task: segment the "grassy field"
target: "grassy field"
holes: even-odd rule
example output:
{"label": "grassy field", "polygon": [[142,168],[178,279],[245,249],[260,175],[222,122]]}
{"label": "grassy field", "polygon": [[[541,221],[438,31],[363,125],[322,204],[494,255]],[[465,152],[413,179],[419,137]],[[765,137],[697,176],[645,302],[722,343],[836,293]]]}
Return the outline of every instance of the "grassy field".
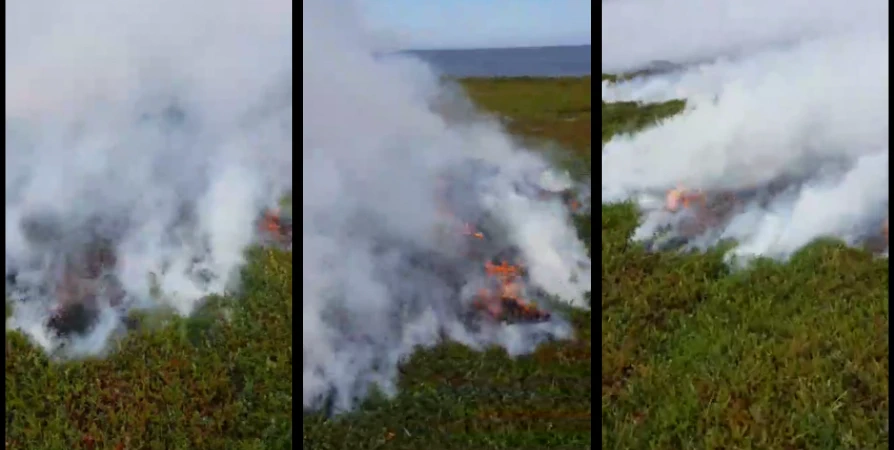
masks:
{"label": "grassy field", "polygon": [[[722,262],[720,250],[706,254],[650,254],[628,241],[639,220],[632,205],[602,206],[602,447],[613,449],[739,449],[878,449],[888,447],[888,261],[834,242],[818,242],[800,252],[786,264],[763,261],[750,271],[731,273]],[[617,132],[630,132],[683,109],[681,101],[657,105],[603,102],[603,142]]]}
{"label": "grassy field", "polygon": [[[459,345],[445,344],[431,350],[419,352],[401,368],[400,393],[393,401],[372,400],[358,411],[329,421],[320,415],[305,415],[303,429],[305,449],[446,449],[469,450],[505,449],[520,450],[558,449],[589,449],[591,444],[591,361],[590,312],[578,312],[571,316],[579,337],[576,341],[545,345],[533,354],[513,360],[497,350],[479,354]],[[557,141],[564,147],[574,151],[574,159],[588,161],[590,146],[590,78],[553,80],[514,79],[464,80],[463,85],[474,100],[486,110],[511,119],[509,127],[516,134],[532,140]],[[589,239],[589,217],[580,221],[581,233]]]}

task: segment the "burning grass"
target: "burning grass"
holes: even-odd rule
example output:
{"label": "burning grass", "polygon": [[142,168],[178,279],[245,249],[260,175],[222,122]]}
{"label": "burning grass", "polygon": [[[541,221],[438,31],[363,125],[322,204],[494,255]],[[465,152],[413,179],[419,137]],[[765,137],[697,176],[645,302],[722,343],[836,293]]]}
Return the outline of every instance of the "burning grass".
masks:
{"label": "burning grass", "polygon": [[[629,241],[640,219],[630,203],[602,206],[602,447],[607,448],[885,448],[888,444],[888,259],[832,241],[819,241],[797,252],[788,263],[760,261],[750,270],[732,273],[723,260],[723,248],[703,253],[651,252]],[[682,107],[673,102],[657,105],[603,104],[603,140],[633,124],[649,125],[658,110],[669,116]],[[669,193],[667,206],[699,208],[717,198],[683,191]],[[887,240],[887,221],[879,233]]]}
{"label": "burning grass", "polygon": [[[356,411],[330,419],[321,414],[305,414],[303,428],[304,443],[307,448],[482,449],[552,448],[591,448],[591,430],[590,311],[567,311],[577,338],[573,341],[547,343],[530,355],[512,359],[502,350],[476,352],[458,344],[448,343],[418,352],[401,366],[397,398],[389,400],[374,396]],[[589,172],[590,122],[589,118],[590,78],[545,80],[529,79],[462,80],[462,84],[479,105],[498,116],[505,117],[511,130],[523,137],[539,141],[553,140],[574,151],[573,159],[580,171]],[[485,316],[502,320],[538,320],[543,312],[526,297],[517,295],[525,268],[509,257],[501,260],[481,260],[481,269],[493,282],[488,291],[479,293],[478,302]],[[493,237],[486,225],[467,221],[473,218],[457,217],[457,232],[466,235],[472,250]],[[589,246],[589,214],[577,217],[580,233]]]}
{"label": "burning grass", "polygon": [[[767,201],[765,197],[775,194],[773,187],[735,192],[707,192],[678,187],[666,192],[663,210],[675,217],[676,222],[669,227],[674,229],[668,230],[675,238],[660,244],[653,240],[651,244],[660,248],[669,248],[687,244],[688,239],[694,239],[708,230],[723,227],[737,214],[742,213],[746,207],[752,204],[764,206]],[[871,252],[879,254],[886,254],[889,244],[887,218],[879,223],[876,229],[864,234],[858,245]]]}
{"label": "burning grass", "polygon": [[[237,298],[213,298],[189,320],[160,312],[132,317],[134,331],[114,348],[112,357],[51,365],[43,351],[30,345],[20,333],[6,333],[6,437],[8,449],[60,448],[87,449],[187,448],[228,449],[275,449],[292,447],[292,254],[284,245],[253,249],[244,272],[244,293]],[[303,442],[309,448],[373,448],[385,444],[394,449],[590,448],[591,436],[590,312],[574,311],[569,314],[578,340],[545,344],[532,355],[512,360],[502,351],[475,352],[457,344],[447,344],[418,353],[401,367],[400,394],[395,400],[370,399],[362,409],[332,422],[319,415],[304,415]],[[528,80],[469,80],[464,83],[479,104],[496,113],[515,117],[514,130],[536,140],[557,140],[577,153],[569,161],[588,161],[590,140],[590,79]],[[261,219],[258,225],[271,232],[274,242],[291,235],[289,222],[276,213]],[[499,260],[495,262],[495,282],[515,281]],[[580,233],[589,244],[589,215],[577,217]],[[589,172],[589,164],[576,164],[581,172]]]}

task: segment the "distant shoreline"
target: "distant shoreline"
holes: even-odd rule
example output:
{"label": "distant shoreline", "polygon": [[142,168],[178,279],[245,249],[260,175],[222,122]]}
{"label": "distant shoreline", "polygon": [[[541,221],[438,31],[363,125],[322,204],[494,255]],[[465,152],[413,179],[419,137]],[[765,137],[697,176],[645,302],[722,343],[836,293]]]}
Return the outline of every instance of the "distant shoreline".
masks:
{"label": "distant shoreline", "polygon": [[439,49],[405,50],[380,56],[408,56],[420,59],[431,65],[441,75],[459,78],[467,78],[570,77],[590,76],[592,72],[591,57],[592,53],[590,45],[568,45],[560,46],[487,48],[467,49]]}

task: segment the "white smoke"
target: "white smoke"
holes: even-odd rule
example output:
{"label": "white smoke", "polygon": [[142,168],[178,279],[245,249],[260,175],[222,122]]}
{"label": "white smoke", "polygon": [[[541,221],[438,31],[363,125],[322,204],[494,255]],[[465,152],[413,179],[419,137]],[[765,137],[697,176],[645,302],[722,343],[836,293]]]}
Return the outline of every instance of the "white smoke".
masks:
{"label": "white smoke", "polygon": [[888,3],[880,0],[858,0],[847,2],[835,0],[755,0],[749,1],[723,0],[613,0],[602,2],[602,71],[612,73],[625,72],[650,66],[657,62],[691,64],[723,56],[752,54],[767,47],[791,45],[805,39],[863,30],[888,30]]}
{"label": "white smoke", "polygon": [[[312,0],[303,3],[303,179],[302,183],[303,402],[304,408],[340,412],[354,407],[374,385],[386,394],[394,394],[398,364],[418,347],[429,347],[447,338],[478,348],[498,344],[514,355],[527,352],[544,339],[569,337],[570,326],[555,315],[549,322],[502,324],[466,320],[473,294],[484,275],[482,261],[464,257],[468,242],[459,232],[438,232],[487,216],[499,224],[483,245],[487,252],[516,247],[528,265],[531,286],[556,295],[569,304],[585,306],[584,295],[590,288],[589,259],[572,226],[570,214],[560,201],[536,201],[525,192],[549,165],[541,158],[518,147],[495,123],[472,115],[466,102],[454,101],[454,90],[441,84],[430,68],[411,58],[374,56],[375,49],[350,1]],[[462,192],[450,198],[455,215],[443,214],[437,201],[444,173],[451,173],[452,187]]]}
{"label": "white smoke", "polygon": [[[835,237],[856,245],[870,235],[878,234],[888,212],[888,59],[887,2],[859,1],[854,11],[840,11],[823,2],[806,8],[807,18],[791,18],[793,30],[810,29],[810,33],[786,36],[791,40],[786,46],[761,47],[757,50],[686,67],[671,73],[603,85],[603,100],[664,101],[674,98],[686,98],[686,111],[634,136],[617,136],[603,147],[603,203],[637,198],[645,215],[636,239],[652,240],[656,231],[678,220],[654,205],[663,203],[664,192],[679,185],[708,193],[733,193],[742,198],[742,205],[710,229],[689,240],[690,247],[704,247],[729,238],[739,243],[733,255],[747,257],[758,255],[783,258],[819,237]],[[747,23],[724,16],[740,26],[738,35],[726,36],[718,32],[717,39],[731,45],[764,40],[775,28],[757,24],[757,15],[775,23],[774,13],[797,7],[801,2],[793,0],[759,8],[762,2],[751,3],[754,32],[749,35]],[[635,59],[636,42],[629,48],[618,42],[614,59],[602,66],[622,66]],[[694,45],[670,49],[660,58],[672,60],[685,54],[703,52],[704,48]],[[678,24],[699,29],[715,29],[711,14]],[[673,3],[685,11],[702,2]],[[650,36],[663,43],[665,36],[658,32]],[[632,51],[632,55],[619,55],[624,47]],[[884,22],[873,15],[884,11]],[[731,2],[718,2],[735,10]]]}
{"label": "white smoke", "polygon": [[99,323],[65,347],[71,355],[102,353],[128,309],[165,306],[185,315],[193,311],[203,297],[236,287],[244,250],[255,240],[255,221],[261,211],[291,189],[291,2],[281,0],[176,2],[169,0],[91,0],[75,3],[58,0],[17,0],[6,3],[6,255],[7,299],[15,307],[6,327],[21,329],[38,344],[51,351],[63,342],[47,326],[50,310],[61,302],[55,287],[69,275],[65,267],[100,245],[110,246],[117,262],[109,275],[127,295],[123,303],[113,302],[107,294],[97,293]]}

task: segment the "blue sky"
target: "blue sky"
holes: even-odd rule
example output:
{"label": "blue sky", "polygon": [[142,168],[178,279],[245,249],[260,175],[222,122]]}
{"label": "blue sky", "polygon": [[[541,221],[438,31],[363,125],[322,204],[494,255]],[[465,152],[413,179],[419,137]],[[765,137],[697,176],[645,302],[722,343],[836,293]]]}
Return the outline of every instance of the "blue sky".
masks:
{"label": "blue sky", "polygon": [[591,2],[587,0],[362,0],[363,14],[369,25],[387,39],[395,41],[402,48],[468,48],[579,44],[590,44],[591,28]]}

